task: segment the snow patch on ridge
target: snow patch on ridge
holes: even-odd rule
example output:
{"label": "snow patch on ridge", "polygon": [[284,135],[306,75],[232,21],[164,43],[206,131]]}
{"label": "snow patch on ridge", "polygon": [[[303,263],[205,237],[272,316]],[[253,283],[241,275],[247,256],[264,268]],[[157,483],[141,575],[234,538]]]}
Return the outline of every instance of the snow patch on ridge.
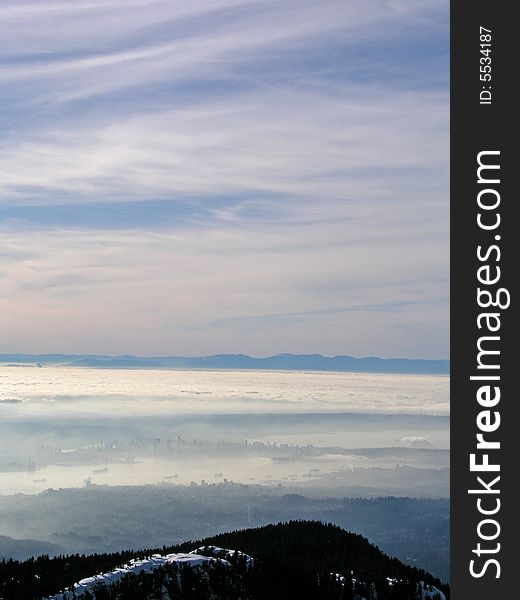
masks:
{"label": "snow patch on ridge", "polygon": [[252,567],[254,563],[254,558],[239,550],[227,549],[212,545],[200,547],[190,552],[190,554],[195,555],[209,556],[220,559],[240,559],[246,563],[248,567]]}
{"label": "snow patch on ridge", "polygon": [[[230,567],[230,562],[222,558],[216,558],[212,556],[205,556],[195,553],[176,553],[165,555],[155,554],[150,557],[139,559],[132,559],[128,563],[109,572],[103,573],[83,579],[73,585],[73,589],[67,589],[63,592],[48,597],[47,600],[73,600],[73,598],[80,598],[84,596],[86,592],[91,592],[95,586],[100,584],[108,586],[122,579],[130,573],[137,575],[143,571],[150,572],[159,567],[169,564],[175,563],[180,566],[185,565],[194,568],[204,567],[217,562]],[[230,550],[229,553],[235,552]]]}

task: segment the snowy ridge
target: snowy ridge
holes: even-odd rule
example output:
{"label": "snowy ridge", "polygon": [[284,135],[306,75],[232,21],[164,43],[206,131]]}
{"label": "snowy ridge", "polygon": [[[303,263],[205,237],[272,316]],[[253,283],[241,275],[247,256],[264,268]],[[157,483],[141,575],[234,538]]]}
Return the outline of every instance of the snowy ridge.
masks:
{"label": "snowy ridge", "polygon": [[[213,563],[219,563],[230,567],[229,561],[211,556],[203,556],[197,553],[177,553],[165,555],[155,554],[148,558],[138,559],[132,559],[126,564],[111,571],[80,580],[79,582],[74,584],[73,590],[68,589],[63,592],[48,597],[47,600],[71,600],[83,597],[86,592],[91,592],[96,585],[110,585],[120,580],[131,573],[136,575],[144,571],[150,572],[159,567],[169,564],[175,563],[180,566],[185,565],[194,568],[205,567]],[[230,554],[235,552],[231,550],[225,550]]]}
{"label": "snowy ridge", "polygon": [[421,582],[423,600],[433,600],[438,597],[442,600],[446,600],[445,596],[439,589],[434,586],[426,584],[423,582]]}
{"label": "snowy ridge", "polygon": [[[425,583],[422,581],[418,584],[420,587],[420,591],[422,596],[422,600],[446,600],[444,593],[434,586]],[[346,581],[346,577],[338,573],[332,574],[330,575],[334,575],[337,581],[341,582],[344,585]],[[394,578],[387,577],[387,580],[391,588],[398,580]],[[354,589],[357,581],[354,577],[351,580]],[[359,595],[358,600],[365,600],[367,599]]]}
{"label": "snowy ridge", "polygon": [[220,559],[224,559],[224,563],[228,559],[238,558],[244,561],[248,567],[252,567],[254,564],[254,558],[241,551],[223,548],[212,545],[199,547],[189,553],[193,555],[199,555],[212,557]]}
{"label": "snowy ridge", "polygon": [[[427,584],[422,581],[419,584],[421,588],[422,600],[446,600],[445,595],[439,589],[432,585]],[[396,582],[398,580],[386,577],[391,587]]]}
{"label": "snowy ridge", "polygon": [[[196,569],[204,569],[216,563],[231,568],[233,561],[239,560],[248,568],[252,568],[255,561],[253,557],[241,551],[212,545],[207,545],[195,549],[188,553],[177,553],[165,555],[156,554],[140,559],[132,559],[126,564],[111,571],[83,579],[74,584],[73,588],[68,588],[62,592],[49,596],[45,600],[74,600],[83,598],[87,592],[92,594],[96,586],[102,585],[109,586],[119,581],[131,573],[137,575],[143,572],[150,573],[156,569],[169,564],[175,564]],[[420,581],[417,590],[421,595],[421,600],[446,600],[445,595],[438,588]],[[338,573],[331,573],[344,587],[349,580],[358,600],[366,600],[365,595],[356,591],[357,580],[351,574],[350,578]],[[400,580],[387,577],[390,588]],[[373,595],[378,593],[372,590]]]}

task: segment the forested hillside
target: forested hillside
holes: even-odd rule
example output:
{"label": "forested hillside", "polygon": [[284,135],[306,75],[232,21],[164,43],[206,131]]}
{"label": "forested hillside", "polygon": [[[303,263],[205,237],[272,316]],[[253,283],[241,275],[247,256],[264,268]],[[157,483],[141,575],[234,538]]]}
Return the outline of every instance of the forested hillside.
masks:
{"label": "forested hillside", "polygon": [[[150,600],[158,598],[176,600],[272,600],[309,599],[342,600],[367,598],[408,600],[432,598],[438,590],[449,598],[449,588],[425,571],[405,565],[397,559],[387,556],[362,536],[347,532],[336,526],[313,521],[291,521],[286,523],[231,532],[200,540],[143,552],[125,552],[108,554],[63,556],[53,558],[43,557],[22,562],[11,560],[0,563],[0,600],[39,600],[57,593],[83,579],[99,573],[106,573],[136,557],[158,553],[192,552],[196,548],[213,545],[242,551],[255,558],[252,564],[237,557],[226,564],[213,563],[202,572],[174,564],[167,564],[149,573],[131,574],[111,586],[100,586],[94,595],[81,595],[86,600]],[[431,592],[427,592],[427,585],[436,586]]]}

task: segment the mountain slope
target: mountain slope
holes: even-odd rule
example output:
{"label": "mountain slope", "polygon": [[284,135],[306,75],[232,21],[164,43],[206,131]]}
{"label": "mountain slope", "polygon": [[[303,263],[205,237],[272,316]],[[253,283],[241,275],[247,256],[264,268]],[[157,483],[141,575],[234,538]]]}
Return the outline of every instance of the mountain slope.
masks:
{"label": "mountain slope", "polygon": [[55,554],[61,549],[55,544],[38,540],[26,539],[14,539],[4,535],[0,535],[0,559],[5,558],[11,558],[19,560],[25,559],[31,556],[47,554]]}
{"label": "mountain slope", "polygon": [[[190,542],[161,550],[162,554],[195,552],[199,555],[215,556],[214,546],[239,550],[254,558],[254,563],[240,554],[228,553],[223,556],[226,562],[209,559],[203,571],[189,570],[175,560],[164,560],[155,569],[126,572],[109,587],[105,586],[93,595],[81,598],[101,600],[150,600],[158,598],[162,600],[292,600],[343,600],[364,598],[416,600],[431,599],[438,592],[438,598],[448,598],[449,589],[427,572],[404,565],[398,560],[387,556],[361,536],[349,533],[336,526],[310,521],[292,521],[285,523],[223,534],[197,542]],[[71,585],[97,573],[109,572],[141,553],[124,552],[119,554],[46,558],[21,562],[11,561],[0,564],[0,597],[12,600],[35,600],[51,596]],[[429,592],[426,586],[434,586]]]}

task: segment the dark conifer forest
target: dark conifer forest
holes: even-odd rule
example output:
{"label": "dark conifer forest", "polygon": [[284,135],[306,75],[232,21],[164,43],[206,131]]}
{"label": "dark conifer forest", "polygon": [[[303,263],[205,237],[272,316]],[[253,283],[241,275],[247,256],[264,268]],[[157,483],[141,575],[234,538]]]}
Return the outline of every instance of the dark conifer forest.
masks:
{"label": "dark conifer forest", "polygon": [[407,565],[384,554],[361,535],[349,533],[337,526],[313,521],[291,521],[258,528],[235,531],[196,541],[190,541],[176,546],[151,549],[146,552],[123,552],[107,554],[60,556],[52,558],[44,556],[24,561],[5,560],[0,563],[0,600],[38,600],[59,592],[84,578],[114,569],[133,558],[158,553],[188,552],[202,546],[214,545],[241,551],[255,558],[252,566],[239,556],[229,559],[231,567],[216,562],[201,573],[189,567],[167,564],[150,573],[130,574],[111,586],[100,586],[92,593],[81,596],[86,600],[151,600],[169,598],[177,600],[345,600],[362,598],[382,600],[389,599],[415,600],[423,598],[422,584],[435,586],[449,599],[449,588],[427,572]]}

